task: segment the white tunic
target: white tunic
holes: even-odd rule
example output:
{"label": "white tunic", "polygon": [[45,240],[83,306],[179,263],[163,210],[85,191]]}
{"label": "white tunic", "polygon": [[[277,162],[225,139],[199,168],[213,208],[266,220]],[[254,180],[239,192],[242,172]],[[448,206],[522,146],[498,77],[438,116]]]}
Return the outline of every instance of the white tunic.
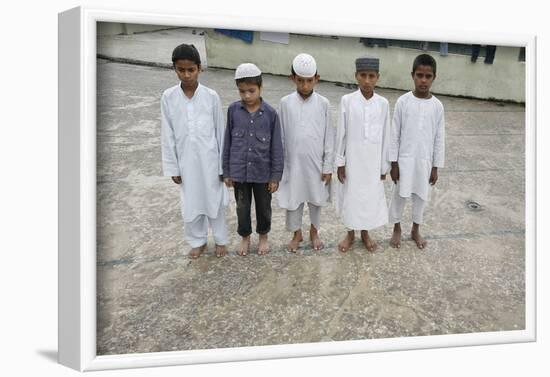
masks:
{"label": "white tunic", "polygon": [[339,181],[336,185],[337,201],[336,206],[337,213],[341,216],[344,223],[349,229],[359,230],[370,230],[386,224],[388,220],[388,210],[385,195],[383,182],[380,177],[389,171],[389,163],[387,157],[387,151],[389,144],[390,122],[389,105],[387,100],[375,93],[369,100],[365,99],[360,90],[341,97],[340,114],[336,139],[335,162],[337,166],[345,166],[346,178],[343,185]]}
{"label": "white tunic", "polygon": [[179,84],[164,91],[161,100],[161,132],[162,162],[164,176],[181,176],[183,181],[181,185],[182,211],[184,222],[190,222],[200,215],[205,215],[211,218],[216,218],[221,205],[227,205],[228,199],[227,190],[219,178],[222,173],[222,147],[224,132],[224,122],[220,98],[216,92],[200,84],[191,99],[186,96]]}
{"label": "white tunic", "polygon": [[305,101],[297,91],[282,98],[279,109],[279,115],[283,137],[284,153],[284,170],[278,193],[279,206],[288,210],[296,210],[301,203],[307,202],[319,206],[324,206],[329,199],[330,187],[321,180],[322,174],[330,174],[333,170],[334,129],[330,124],[330,105],[328,99],[314,92]]}
{"label": "white tunic", "polygon": [[408,92],[397,99],[394,111],[389,152],[389,161],[398,161],[400,176],[400,189],[399,196],[404,197],[410,197],[413,192],[424,200],[428,200],[430,188],[429,181],[432,165],[439,168],[444,167],[445,141],[444,109],[441,102],[433,95],[428,99],[416,98],[412,92]]}

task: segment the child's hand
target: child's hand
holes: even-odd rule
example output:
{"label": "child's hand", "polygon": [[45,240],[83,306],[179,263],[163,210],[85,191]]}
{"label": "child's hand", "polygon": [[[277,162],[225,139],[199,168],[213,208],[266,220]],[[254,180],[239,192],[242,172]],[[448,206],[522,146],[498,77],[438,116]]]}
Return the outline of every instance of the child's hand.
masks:
{"label": "child's hand", "polygon": [[173,181],[173,182],[177,184],[181,184],[182,182],[181,176],[173,176],[171,177]]}
{"label": "child's hand", "polygon": [[337,172],[338,180],[343,184],[346,178],[345,166],[340,166],[342,167],[338,167]]}
{"label": "child's hand", "polygon": [[396,185],[398,180],[399,181],[400,174],[399,171],[399,167],[397,162],[392,162],[391,165],[391,169],[390,173],[392,181],[393,181]]}
{"label": "child's hand", "polygon": [[386,179],[386,174],[384,174],[380,176],[380,179],[383,181],[387,180]]}
{"label": "child's hand", "polygon": [[228,187],[233,187],[233,182],[231,178],[226,178],[225,177],[224,182],[227,188]]}
{"label": "child's hand", "polygon": [[328,174],[322,174],[321,178],[325,183],[325,185],[329,183],[331,180],[332,174],[330,173]]}
{"label": "child's hand", "polygon": [[270,193],[274,193],[278,190],[279,182],[275,181],[269,181],[268,186],[268,190]]}
{"label": "child's hand", "polygon": [[431,173],[429,181],[430,185],[435,185],[438,179],[438,172],[437,167],[432,167]]}

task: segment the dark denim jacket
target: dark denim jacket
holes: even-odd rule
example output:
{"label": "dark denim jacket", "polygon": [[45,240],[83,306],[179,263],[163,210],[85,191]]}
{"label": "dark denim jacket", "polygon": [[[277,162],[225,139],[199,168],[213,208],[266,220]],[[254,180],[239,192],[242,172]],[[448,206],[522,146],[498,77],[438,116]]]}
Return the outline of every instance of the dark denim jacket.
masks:
{"label": "dark denim jacket", "polygon": [[249,113],[241,101],[234,102],[229,106],[228,111],[223,150],[223,176],[237,182],[252,182],[261,183],[271,181],[281,181],[284,161],[280,122],[276,111],[268,104],[262,100],[260,108],[254,113]]}

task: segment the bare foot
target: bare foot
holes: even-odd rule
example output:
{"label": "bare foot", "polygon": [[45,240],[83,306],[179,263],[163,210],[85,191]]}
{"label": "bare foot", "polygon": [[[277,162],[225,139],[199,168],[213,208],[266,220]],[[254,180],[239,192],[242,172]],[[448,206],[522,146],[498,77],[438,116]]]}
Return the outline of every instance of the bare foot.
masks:
{"label": "bare foot", "polygon": [[373,252],[376,250],[377,246],[376,242],[370,238],[370,237],[367,230],[362,230],[361,233],[361,239],[364,245],[368,251]]}
{"label": "bare foot", "polygon": [[293,239],[289,242],[287,249],[290,252],[296,253],[294,252],[296,252],[298,248],[300,243],[303,239],[301,230],[299,230],[295,232],[294,233]]}
{"label": "bare foot", "polygon": [[399,223],[396,223],[394,227],[394,230],[392,236],[390,240],[390,246],[394,248],[400,248],[401,244],[401,228]]}
{"label": "bare foot", "polygon": [[320,240],[317,229],[312,225],[310,227],[310,239],[314,250],[318,251],[324,248],[324,243]]}
{"label": "bare foot", "polygon": [[216,243],[215,251],[215,255],[218,257],[222,257],[226,255],[227,253],[227,249],[225,245],[217,245]]}
{"label": "bare foot", "polygon": [[269,253],[268,235],[266,234],[262,234],[259,236],[258,255],[264,255],[268,253]]}
{"label": "bare foot", "polygon": [[193,248],[192,248],[188,255],[189,258],[193,259],[197,259],[203,253],[206,248],[206,244],[203,245],[199,247]]}
{"label": "bare foot", "polygon": [[246,236],[248,237],[242,237],[241,243],[240,244],[238,252],[237,250],[237,255],[242,256],[246,256],[248,253],[250,245],[250,236]]}
{"label": "bare foot", "polygon": [[418,229],[416,230],[412,230],[411,233],[411,238],[415,241],[417,246],[419,249],[423,249],[427,246],[427,242],[420,234],[419,230]]}
{"label": "bare foot", "polygon": [[346,236],[338,245],[338,247],[339,251],[343,252],[347,252],[352,245],[354,241],[354,232],[353,230],[348,232]]}

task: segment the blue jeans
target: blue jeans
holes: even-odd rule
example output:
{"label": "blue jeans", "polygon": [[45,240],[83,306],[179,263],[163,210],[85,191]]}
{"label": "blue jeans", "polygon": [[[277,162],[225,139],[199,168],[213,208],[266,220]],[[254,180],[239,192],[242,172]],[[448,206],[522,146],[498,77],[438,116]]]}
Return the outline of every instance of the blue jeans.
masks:
{"label": "blue jeans", "polygon": [[496,50],[496,46],[492,45],[487,45],[486,48],[486,56],[484,62],[486,64],[493,64],[494,59]]}
{"label": "blue jeans", "polygon": [[441,42],[440,45],[440,55],[443,56],[448,56],[448,43]]}
{"label": "blue jeans", "polygon": [[477,44],[473,44],[472,47],[471,62],[475,63],[476,62],[479,55],[481,46]]}
{"label": "blue jeans", "polygon": [[252,233],[251,218],[251,209],[252,195],[254,197],[256,216],[256,233],[261,234],[265,234],[269,233],[271,225],[272,210],[271,205],[272,194],[268,190],[268,183],[239,182],[234,182],[234,189],[236,204],[238,223],[237,233],[242,237],[247,237]]}

